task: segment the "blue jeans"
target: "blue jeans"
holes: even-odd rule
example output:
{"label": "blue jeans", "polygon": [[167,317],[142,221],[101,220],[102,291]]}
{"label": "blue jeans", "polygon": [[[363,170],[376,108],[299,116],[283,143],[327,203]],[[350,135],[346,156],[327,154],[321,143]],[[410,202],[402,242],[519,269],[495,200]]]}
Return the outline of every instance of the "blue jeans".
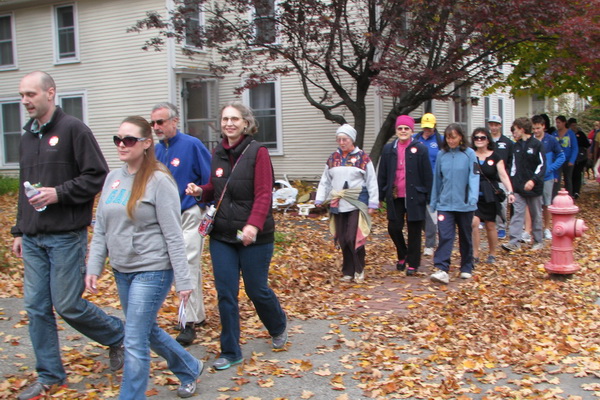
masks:
{"label": "blue jeans", "polygon": [[125,334],[125,361],[119,400],[133,400],[144,399],[150,372],[150,349],[166,360],[169,368],[179,379],[183,385],[194,381],[200,373],[199,362],[168,334],[158,326],[156,320],[157,314],[170,290],[173,277],[173,270],[168,270],[124,273],[113,270],[116,281],[120,299],[126,317]]}
{"label": "blue jeans", "polygon": [[439,269],[447,272],[449,271],[451,255],[455,236],[455,227],[458,227],[459,239],[459,247],[461,258],[460,272],[472,273],[473,267],[472,223],[474,212],[438,211],[438,246],[434,254],[434,266]]}
{"label": "blue jeans", "polygon": [[241,348],[239,343],[240,333],[239,308],[238,304],[239,284],[240,272],[244,281],[245,292],[253,303],[259,317],[272,337],[279,335],[286,329],[286,316],[275,294],[268,285],[268,275],[270,263],[274,248],[274,243],[256,244],[245,246],[241,244],[232,244],[210,238],[210,248],[216,289],[218,296],[218,304],[222,329],[220,338],[221,350],[221,356],[231,361],[235,361],[242,358]]}
{"label": "blue jeans", "polygon": [[62,364],[55,316],[52,308],[70,325],[83,334],[103,345],[110,346],[123,342],[124,333],[123,323],[119,318],[108,315],[95,305],[81,298],[84,289],[85,261],[87,246],[87,229],[83,230],[49,234],[24,235],[22,244],[24,267],[24,301],[29,320],[29,332],[36,359],[36,367],[39,381],[45,384],[59,383],[67,378]]}

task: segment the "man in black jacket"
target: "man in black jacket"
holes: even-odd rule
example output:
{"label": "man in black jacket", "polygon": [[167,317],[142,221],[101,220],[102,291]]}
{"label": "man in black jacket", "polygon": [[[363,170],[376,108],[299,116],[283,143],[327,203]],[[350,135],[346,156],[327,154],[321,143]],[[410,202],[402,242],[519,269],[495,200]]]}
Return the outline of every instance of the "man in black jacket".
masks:
{"label": "man in black jacket", "polygon": [[515,120],[511,128],[516,142],[513,149],[513,158],[509,173],[515,196],[514,213],[510,223],[509,234],[510,242],[501,246],[509,252],[520,249],[519,241],[523,229],[526,211],[528,206],[532,221],[532,230],[534,241],[532,249],[537,250],[542,249],[542,203],[543,187],[546,168],[545,153],[542,143],[532,135],[532,123],[528,118],[522,117]]}
{"label": "man in black jacket", "polygon": [[121,319],[106,314],[101,309],[81,298],[84,289],[85,261],[87,249],[87,228],[91,222],[94,197],[101,189],[108,170],[108,166],[92,133],[87,126],[55,105],[56,87],[51,75],[37,70],[25,76],[19,86],[21,101],[31,118],[24,128],[20,143],[20,182],[39,183],[38,194],[27,199],[21,184],[16,224],[11,231],[14,237],[13,252],[24,260],[24,286],[25,306],[29,320],[29,331],[36,359],[37,380],[19,395],[18,400],[26,400],[43,397],[66,383],[66,375],[61,359],[54,309],[70,325],[87,336],[109,347],[110,366],[113,371],[123,366],[123,348],[124,328]]}

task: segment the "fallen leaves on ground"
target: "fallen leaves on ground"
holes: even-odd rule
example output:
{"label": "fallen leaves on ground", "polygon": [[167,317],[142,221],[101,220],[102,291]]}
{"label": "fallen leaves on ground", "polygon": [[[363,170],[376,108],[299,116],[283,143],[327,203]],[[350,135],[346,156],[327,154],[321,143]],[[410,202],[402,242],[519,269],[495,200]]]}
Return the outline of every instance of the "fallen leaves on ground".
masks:
{"label": "fallen leaves on ground", "polygon": [[[535,252],[525,250],[509,255],[500,253],[496,265],[480,264],[472,280],[461,282],[454,278],[449,286],[435,286],[427,280],[428,268],[424,266],[417,277],[407,278],[395,270],[395,251],[387,233],[387,223],[383,212],[375,215],[373,234],[367,246],[367,278],[365,284],[339,283],[341,254],[335,247],[328,232],[328,221],[321,220],[322,215],[307,217],[277,212],[277,244],[271,267],[270,282],[290,318],[294,320],[331,319],[330,331],[321,340],[330,344],[319,351],[328,352],[332,347],[346,349],[340,361],[348,373],[333,373],[326,365],[315,368],[309,359],[294,359],[284,362],[256,353],[236,367],[238,372],[230,387],[219,388],[222,399],[239,398],[252,376],[268,398],[277,377],[310,374],[327,379],[332,391],[331,398],[346,399],[345,389],[356,384],[367,398],[411,398],[468,399],[476,395],[486,399],[577,399],[561,392],[559,374],[600,376],[600,309],[595,303],[600,293],[600,210],[600,190],[592,181],[577,204],[581,209],[578,218],[584,218],[589,229],[575,244],[575,259],[581,270],[568,279],[551,279],[542,266],[550,257],[550,248]],[[108,365],[91,359],[98,348],[90,346],[62,351],[72,380],[85,376],[104,377],[89,385],[88,393],[70,393],[68,398],[95,399],[117,397],[118,385],[110,374],[103,374]],[[22,263],[10,253],[11,238],[7,228],[14,223],[16,197],[0,196],[0,222],[4,226],[0,289],[0,296],[20,296],[22,291]],[[209,352],[218,353],[218,317],[209,254],[203,256],[204,295],[209,323],[200,333],[199,341]],[[244,334],[242,339],[269,337],[242,290],[240,308]],[[88,299],[102,306],[119,307],[114,280],[106,272],[99,283],[100,295],[85,295]],[[13,397],[33,374],[24,370],[0,382],[0,399]],[[170,296],[159,316],[159,323],[166,327],[173,327],[178,314],[174,296]],[[174,380],[163,375],[164,363],[153,362],[154,383],[161,385],[175,385]],[[599,396],[600,384],[584,384],[581,388]],[[4,342],[17,347],[23,338],[5,335]],[[359,334],[359,338],[346,339],[341,326]],[[507,381],[506,367],[524,377]],[[301,398],[312,398],[315,393],[304,389]],[[491,385],[483,394],[481,384]],[[459,256],[455,253],[452,258],[455,266]]]}

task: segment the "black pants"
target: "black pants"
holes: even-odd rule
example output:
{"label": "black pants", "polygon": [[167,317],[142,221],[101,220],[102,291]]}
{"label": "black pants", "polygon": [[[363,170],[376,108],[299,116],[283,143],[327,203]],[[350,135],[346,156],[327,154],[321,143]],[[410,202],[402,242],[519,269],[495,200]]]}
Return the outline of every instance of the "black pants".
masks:
{"label": "black pants", "polygon": [[355,247],[359,216],[360,211],[357,210],[349,212],[335,214],[335,222],[336,238],[342,252],[343,258],[343,264],[342,271],[343,275],[353,277],[355,273],[360,273],[364,270],[365,264],[365,247],[362,246],[357,249]]}
{"label": "black pants", "polygon": [[580,192],[582,184],[582,180],[583,172],[587,162],[587,158],[586,160],[576,162],[574,166],[572,179],[573,185],[573,194],[578,193],[576,194],[580,194]]}
{"label": "black pants", "polygon": [[423,221],[407,221],[408,239],[408,244],[404,238],[403,229],[407,212],[405,204],[405,198],[398,198],[394,200],[393,205],[397,219],[393,220],[388,220],[388,232],[397,250],[397,256],[399,261],[406,260],[408,266],[417,269],[419,268],[421,259],[421,232],[423,225]]}

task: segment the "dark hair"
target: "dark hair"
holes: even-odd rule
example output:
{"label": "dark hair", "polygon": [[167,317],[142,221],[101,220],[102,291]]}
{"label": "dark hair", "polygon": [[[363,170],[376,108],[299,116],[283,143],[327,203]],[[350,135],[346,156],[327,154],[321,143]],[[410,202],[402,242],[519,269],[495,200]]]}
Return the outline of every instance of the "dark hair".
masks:
{"label": "dark hair", "polygon": [[541,115],[534,115],[531,119],[532,124],[539,124],[544,125],[545,128],[548,128],[548,126],[545,118]]}
{"label": "dark hair", "polygon": [[475,143],[474,136],[479,133],[484,133],[487,138],[488,143],[487,145],[487,149],[492,151],[495,150],[496,146],[491,135],[490,131],[486,128],[482,127],[479,127],[474,129],[471,136],[471,147],[475,150],[477,149],[475,145]]}
{"label": "dark hair", "polygon": [[551,126],[552,127],[549,116],[546,114],[544,113],[539,115],[544,119],[545,123],[546,129],[550,130]]}
{"label": "dark hair", "polygon": [[530,119],[525,117],[520,117],[515,120],[512,125],[513,127],[515,126],[524,130],[527,135],[531,135],[532,133],[532,124]]}
{"label": "dark hair", "polygon": [[133,214],[139,200],[141,199],[145,192],[147,184],[153,175],[155,171],[159,170],[171,174],[162,163],[158,162],[155,156],[154,143],[152,135],[152,128],[145,118],[138,116],[131,116],[124,119],[120,124],[129,123],[138,127],[142,138],[150,139],[150,146],[145,150],[142,164],[135,175],[131,190],[131,194],[126,206],[126,210],[129,218],[133,219]]}
{"label": "dark hair", "polygon": [[566,117],[562,115],[560,115],[556,117],[556,120],[559,120],[563,122],[564,123],[568,122],[567,121]]}
{"label": "dark hair", "polygon": [[459,146],[460,151],[465,151],[467,148],[467,139],[462,127],[456,123],[450,123],[446,128],[444,132],[444,140],[442,146],[442,150],[447,151],[451,150],[447,142],[447,136],[454,132],[462,137],[460,141]]}

